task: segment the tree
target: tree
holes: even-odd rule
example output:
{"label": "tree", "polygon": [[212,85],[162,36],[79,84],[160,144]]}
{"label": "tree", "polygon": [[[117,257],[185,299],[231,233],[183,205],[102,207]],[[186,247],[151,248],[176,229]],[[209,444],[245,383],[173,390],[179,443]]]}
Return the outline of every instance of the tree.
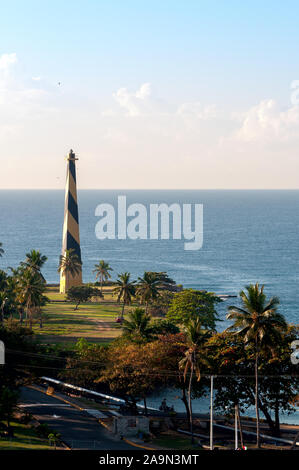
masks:
{"label": "tree", "polygon": [[5,291],[0,291],[0,321],[3,325],[4,319],[4,311],[8,298]]}
{"label": "tree", "polygon": [[19,393],[7,387],[4,387],[0,389],[0,421],[5,421],[7,426],[8,431],[12,436],[12,431],[10,425],[11,419],[12,421],[13,414],[16,408]]}
{"label": "tree", "polygon": [[74,310],[77,310],[80,303],[88,302],[92,297],[97,296],[103,297],[103,296],[99,290],[89,286],[81,285],[83,286],[73,286],[68,289],[66,299],[71,302],[75,302],[75,306]]}
{"label": "tree", "polygon": [[123,321],[122,328],[124,336],[136,342],[142,342],[150,340],[152,338],[152,334],[151,319],[150,315],[146,313],[144,309],[140,308],[136,308],[130,312],[127,319]]}
{"label": "tree", "polygon": [[108,262],[107,264],[104,260],[100,260],[98,264],[95,264],[95,270],[93,271],[96,275],[96,279],[98,279],[100,280],[101,292],[102,294],[103,281],[106,281],[111,278],[111,276],[110,271],[114,271],[113,270],[110,266]]}
{"label": "tree", "polygon": [[175,334],[179,333],[180,329],[175,324],[170,321],[166,319],[158,319],[152,323],[152,327],[151,327],[153,335],[160,335]]}
{"label": "tree", "polygon": [[139,282],[137,286],[136,293],[140,299],[142,303],[145,303],[146,307],[146,313],[147,311],[149,302],[155,299],[159,296],[159,292],[158,288],[160,283],[159,279],[156,275],[156,273],[150,272],[145,272],[142,278],[140,276],[138,279]]}
{"label": "tree", "polygon": [[25,305],[26,311],[26,326],[29,317],[29,325],[32,330],[32,314],[35,309],[39,309],[44,304],[47,299],[44,295],[45,288],[45,284],[41,278],[40,275],[33,271],[34,270],[25,269],[18,279],[17,287],[20,297],[20,301]]}
{"label": "tree", "polygon": [[4,249],[2,248],[3,244],[4,243],[0,242],[0,256],[1,258],[4,253]]}
{"label": "tree", "polygon": [[171,279],[168,276],[165,272],[145,272],[143,276],[138,278],[138,283],[136,291],[137,296],[140,298],[142,303],[145,303],[146,307],[146,312],[148,311],[148,307],[149,303],[155,300],[159,297],[161,289],[165,289],[176,283]]}
{"label": "tree", "polygon": [[[255,344],[245,344],[242,336],[226,331],[221,333],[214,334],[208,341],[206,347],[209,360],[210,373],[215,375],[215,388],[216,392],[214,406],[222,413],[233,414],[237,404],[243,413],[250,407],[255,405],[255,379],[252,370],[255,365]],[[291,343],[298,338],[299,329],[290,325],[286,332],[282,332],[282,337],[277,346],[277,353],[274,358],[270,350],[265,351],[260,355],[259,366],[259,407],[267,422],[270,431],[273,436],[279,437],[280,431],[279,413],[283,411],[287,413],[295,412],[294,402],[298,393],[299,383],[296,366],[290,360],[291,350]]]}
{"label": "tree", "polygon": [[174,293],[168,290],[164,290],[160,291],[159,296],[151,302],[151,303],[148,307],[148,312],[149,312],[151,316],[165,316],[167,313],[174,296]]}
{"label": "tree", "polygon": [[7,285],[7,277],[8,277],[5,271],[1,270],[0,271],[0,289],[1,291],[5,289]]}
{"label": "tree", "polygon": [[191,438],[192,444],[194,440],[193,435],[193,424],[192,401],[191,397],[192,389],[192,383],[194,372],[199,383],[201,377],[198,359],[198,355],[200,348],[204,343],[208,337],[209,333],[203,330],[201,322],[199,317],[196,317],[189,320],[185,327],[186,337],[186,343],[189,348],[185,351],[184,358],[180,361],[179,365],[184,371],[184,381],[186,381],[188,371],[190,371],[189,378],[188,392],[188,396],[190,415],[190,426]]}
{"label": "tree", "polygon": [[21,262],[21,266],[32,270],[36,273],[40,275],[44,282],[45,280],[41,273],[41,269],[47,260],[46,256],[41,254],[39,250],[36,250],[32,249],[29,253],[26,253],[26,258],[25,262]]}
{"label": "tree", "polygon": [[186,289],[175,294],[169,308],[166,318],[175,323],[183,325],[188,324],[190,320],[199,317],[202,327],[208,329],[215,330],[216,326],[216,321],[219,321],[217,313],[215,309],[215,303],[222,301],[218,297],[211,293],[190,289]]}
{"label": "tree", "polygon": [[60,372],[59,377],[63,380],[68,381],[73,384],[89,388],[95,388],[95,381],[101,374],[106,365],[107,361],[108,348],[107,345],[88,343],[85,338],[79,338],[75,346],[75,355],[68,356],[67,361],[66,368]]}
{"label": "tree", "polygon": [[270,349],[274,357],[275,354],[275,347],[281,339],[281,333],[286,329],[287,325],[283,315],[279,314],[277,310],[279,303],[279,299],[274,297],[267,301],[264,291],[264,286],[260,287],[258,283],[254,285],[250,285],[246,287],[247,294],[243,289],[240,293],[242,307],[230,306],[228,309],[227,319],[234,321],[233,325],[228,329],[235,330],[237,334],[242,336],[245,344],[253,344],[255,351],[255,399],[256,419],[257,441],[257,447],[260,448],[260,428],[259,405],[259,382],[258,378],[259,364],[259,358],[263,348],[265,350]]}
{"label": "tree", "polygon": [[[190,422],[190,411],[187,396],[187,391],[188,387],[187,383],[184,379],[184,371],[180,366],[180,362],[186,351],[186,334],[181,332],[176,334],[168,334],[160,336],[158,339],[145,345],[147,350],[148,366],[153,378],[155,379],[155,383],[161,387],[173,387],[181,390],[182,394],[181,399],[184,404],[186,411],[188,422]],[[197,390],[199,396],[201,391]]]}
{"label": "tree", "polygon": [[48,435],[49,442],[51,446],[53,442],[54,448],[55,451],[56,449],[56,447],[58,443],[59,443],[61,438],[61,434],[54,431]]}
{"label": "tree", "polygon": [[118,344],[117,342],[108,349],[106,366],[99,377],[96,382],[108,384],[111,391],[118,394],[126,399],[132,400],[135,404],[138,399],[142,398],[144,402],[145,414],[147,414],[146,396],[157,387],[157,375],[152,371],[151,364],[151,360],[153,349],[153,343],[139,344],[134,343],[124,344]]}
{"label": "tree", "polygon": [[72,277],[73,277],[81,272],[82,268],[82,264],[79,259],[78,255],[75,253],[74,249],[70,248],[72,249],[66,250],[64,255],[60,255],[59,262],[58,272],[62,273],[70,273]]}
{"label": "tree", "polygon": [[118,275],[118,279],[116,281],[116,286],[114,290],[115,293],[117,293],[117,301],[120,302],[122,301],[123,303],[121,315],[121,320],[123,320],[124,315],[124,311],[125,305],[130,305],[132,301],[132,298],[135,294],[135,285],[136,281],[130,281],[130,273],[126,272]]}

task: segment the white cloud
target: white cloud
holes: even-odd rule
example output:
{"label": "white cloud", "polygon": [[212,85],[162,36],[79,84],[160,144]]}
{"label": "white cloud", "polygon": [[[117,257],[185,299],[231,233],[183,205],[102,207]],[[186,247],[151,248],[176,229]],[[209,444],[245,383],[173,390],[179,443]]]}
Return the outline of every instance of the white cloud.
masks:
{"label": "white cloud", "polygon": [[[123,86],[115,92],[107,109],[100,109],[96,94],[92,102],[67,92],[61,87],[47,86],[47,81],[38,77],[24,77],[13,69],[13,60],[4,59],[10,72],[2,83],[0,74],[0,130],[1,148],[8,155],[4,178],[6,186],[51,187],[57,185],[57,168],[64,170],[62,156],[68,147],[72,147],[85,158],[79,161],[81,187],[175,188],[256,187],[296,187],[298,167],[297,152],[299,136],[299,107],[294,106],[282,110],[274,100],[265,100],[243,111],[231,109],[227,110],[219,109],[216,105],[193,100],[172,106],[156,98],[148,81],[133,91]],[[15,179],[14,161],[20,169],[20,180]],[[39,160],[41,148],[43,148],[43,164]],[[32,164],[36,172],[32,177]],[[102,167],[106,173],[102,180]]]}
{"label": "white cloud", "polygon": [[216,105],[210,105],[204,106],[199,102],[187,102],[189,103],[184,103],[178,107],[177,112],[178,115],[198,119],[202,119],[204,120],[219,117],[219,112],[217,109]]}
{"label": "white cloud", "polygon": [[135,94],[136,98],[143,100],[151,95],[151,84],[149,83],[143,83],[139,89]]}
{"label": "white cloud", "polygon": [[32,77],[32,80],[35,81],[40,81],[41,79],[41,77],[40,76],[39,76]]}
{"label": "white cloud", "polygon": [[136,92],[130,92],[125,88],[121,88],[114,93],[113,96],[116,102],[123,108],[127,111],[127,116],[138,116],[141,114],[147,113],[151,111],[151,105],[149,99],[151,92],[151,87],[150,83],[143,83],[140,87]]}
{"label": "white cloud", "polygon": [[9,69],[11,65],[15,64],[17,62],[17,58],[16,53],[11,53],[9,54],[2,54],[0,57],[0,70],[5,70]]}
{"label": "white cloud", "polygon": [[285,110],[281,110],[275,100],[270,99],[268,100],[264,100],[244,113],[243,122],[242,120],[241,126],[236,132],[234,137],[238,140],[246,142],[252,142],[257,141],[266,143],[275,141],[282,142],[294,139],[298,139],[299,135],[299,106],[293,106]]}

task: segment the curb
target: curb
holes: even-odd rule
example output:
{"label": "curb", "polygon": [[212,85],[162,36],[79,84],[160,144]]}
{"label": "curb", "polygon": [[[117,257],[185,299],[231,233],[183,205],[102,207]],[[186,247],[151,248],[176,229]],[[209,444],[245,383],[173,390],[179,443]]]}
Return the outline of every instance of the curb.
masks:
{"label": "curb", "polygon": [[130,445],[146,450],[154,451],[158,449],[148,447],[141,445],[129,440],[130,439],[123,438],[123,442],[124,441]]}
{"label": "curb", "polygon": [[35,390],[45,394],[49,396],[51,396],[72,406],[77,409],[81,411],[84,411],[84,408],[82,408],[74,403],[67,400],[53,393],[54,394],[50,394],[46,392],[40,388],[39,387],[30,385],[28,388],[31,388]]}

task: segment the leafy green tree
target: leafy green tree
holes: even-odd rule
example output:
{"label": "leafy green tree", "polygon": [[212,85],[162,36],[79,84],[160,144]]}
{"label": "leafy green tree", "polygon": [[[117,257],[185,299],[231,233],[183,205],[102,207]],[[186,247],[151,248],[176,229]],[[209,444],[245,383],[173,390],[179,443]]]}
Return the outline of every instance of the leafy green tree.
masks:
{"label": "leafy green tree", "polygon": [[[243,413],[250,407],[255,405],[255,379],[252,372],[255,365],[255,349],[254,344],[245,344],[242,336],[226,331],[221,333],[214,334],[208,341],[206,347],[210,365],[209,369],[211,374],[215,375],[215,387],[216,393],[214,403],[219,412],[233,414],[237,404]],[[271,351],[265,351],[260,355],[259,368],[259,407],[266,420],[272,435],[279,437],[280,431],[279,412],[291,413],[295,411],[294,402],[298,393],[299,385],[299,378],[297,374],[297,366],[290,361],[291,350],[291,342],[299,338],[299,329],[290,325],[287,331],[282,333],[282,337],[277,346],[277,355],[273,357]]]}
{"label": "leafy green tree", "polygon": [[137,297],[139,297],[142,303],[146,304],[146,312],[148,312],[148,308],[149,304],[157,300],[160,296],[162,290],[168,289],[172,287],[175,283],[165,272],[145,272],[143,276],[138,278],[138,282],[136,292]]}
{"label": "leafy green tree", "polygon": [[159,296],[150,303],[148,307],[148,312],[152,316],[162,316],[164,317],[167,313],[172,301],[175,293],[168,290],[163,290],[159,292]]}
{"label": "leafy green tree", "polygon": [[286,330],[287,324],[284,317],[277,312],[279,301],[278,297],[273,297],[268,302],[264,290],[264,286],[260,287],[257,282],[255,285],[250,285],[246,287],[246,292],[242,290],[240,293],[242,307],[230,306],[227,316],[227,320],[231,320],[235,323],[229,329],[234,331],[243,338],[245,344],[253,344],[255,351],[255,397],[256,419],[257,441],[257,447],[260,448],[260,428],[259,405],[259,359],[262,352],[269,349],[274,357],[275,355],[275,350],[281,339],[282,332]]}
{"label": "leafy green tree", "polygon": [[19,395],[17,391],[12,390],[8,387],[4,387],[0,389],[0,421],[5,421],[9,434],[13,436],[13,433],[10,425],[14,412],[16,409],[18,398]]}
{"label": "leafy green tree", "polygon": [[199,318],[203,329],[216,330],[216,321],[219,321],[217,313],[215,309],[215,304],[221,301],[218,297],[211,293],[190,289],[186,289],[175,294],[169,308],[166,318],[175,323],[181,325],[188,324],[190,320]]}
{"label": "leafy green tree", "polygon": [[5,271],[1,270],[0,271],[0,290],[2,291],[6,288],[7,282],[7,277],[8,277]]}
{"label": "leafy green tree", "polygon": [[8,298],[5,291],[0,291],[0,323],[3,324],[4,320],[4,311]]}
{"label": "leafy green tree", "polygon": [[43,280],[45,281],[45,280],[41,272],[41,269],[47,260],[48,258],[44,255],[41,254],[39,250],[35,250],[33,248],[30,252],[26,253],[26,258],[25,262],[22,262],[21,265],[25,268],[31,269],[32,270],[36,273],[40,275]]}
{"label": "leafy green tree", "polygon": [[150,340],[152,338],[152,334],[151,319],[150,315],[146,313],[144,309],[140,308],[136,308],[130,312],[127,319],[123,321],[122,328],[124,336],[136,342],[142,342]]}
{"label": "leafy green tree", "polygon": [[96,388],[95,381],[102,373],[102,372],[107,362],[108,345],[103,345],[90,343],[89,344],[85,338],[79,338],[75,346],[75,355],[68,356],[66,366],[59,374],[59,378],[73,384],[88,388]]}
{"label": "leafy green tree", "polygon": [[99,290],[89,286],[81,285],[83,286],[73,286],[68,289],[66,299],[71,302],[75,303],[75,307],[74,310],[77,310],[79,305],[86,302],[90,301],[92,297],[98,296],[101,297],[103,296]]}
{"label": "leafy green tree", "polygon": [[134,297],[136,290],[135,285],[136,281],[135,280],[131,281],[130,278],[130,273],[126,272],[125,273],[119,274],[118,277],[114,291],[117,295],[117,301],[119,302],[123,302],[121,314],[121,320],[123,320],[124,314],[124,309],[126,305],[130,305],[132,301],[132,297]]}
{"label": "leafy green tree", "polygon": [[82,264],[79,259],[78,255],[75,253],[74,249],[70,248],[72,249],[66,250],[64,255],[60,255],[59,262],[58,272],[61,273],[70,273],[72,277],[73,277],[81,272],[82,268]]}
{"label": "leafy green tree", "polygon": [[124,344],[115,343],[108,349],[106,362],[106,366],[97,380],[97,382],[107,384],[112,392],[116,393],[128,400],[135,402],[142,397],[145,408],[145,414],[147,414],[146,396],[155,389],[158,383],[158,375],[154,373],[151,368],[151,359],[153,351],[153,343],[138,344],[132,343]]}
{"label": "leafy green tree", "polygon": [[152,322],[152,327],[151,327],[153,335],[161,335],[176,334],[180,331],[179,327],[170,321],[166,319],[157,319],[156,321]]}
{"label": "leafy green tree", "polygon": [[11,276],[7,275],[4,271],[0,271],[0,322],[3,323],[5,315],[10,315],[11,320],[13,315],[13,314],[18,312],[17,286],[17,279],[15,276]]}
{"label": "leafy green tree", "polygon": [[114,271],[113,270],[108,263],[103,260],[100,260],[98,264],[95,264],[95,268],[93,272],[96,274],[96,280],[98,279],[100,280],[101,292],[102,293],[103,282],[106,281],[111,278],[111,276],[110,271]]}
{"label": "leafy green tree", "polygon": [[56,447],[59,442],[60,442],[61,434],[54,431],[52,431],[48,436],[49,441],[50,445],[54,444],[54,450],[56,450]]}

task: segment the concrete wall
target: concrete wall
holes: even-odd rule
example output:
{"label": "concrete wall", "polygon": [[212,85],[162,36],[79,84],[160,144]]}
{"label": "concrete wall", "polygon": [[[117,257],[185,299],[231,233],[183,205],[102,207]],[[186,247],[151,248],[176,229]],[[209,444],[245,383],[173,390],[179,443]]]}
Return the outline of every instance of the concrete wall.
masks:
{"label": "concrete wall", "polygon": [[121,416],[119,417],[114,417],[113,430],[116,435],[123,436],[136,436],[140,431],[144,433],[149,433],[149,418],[142,416]]}

